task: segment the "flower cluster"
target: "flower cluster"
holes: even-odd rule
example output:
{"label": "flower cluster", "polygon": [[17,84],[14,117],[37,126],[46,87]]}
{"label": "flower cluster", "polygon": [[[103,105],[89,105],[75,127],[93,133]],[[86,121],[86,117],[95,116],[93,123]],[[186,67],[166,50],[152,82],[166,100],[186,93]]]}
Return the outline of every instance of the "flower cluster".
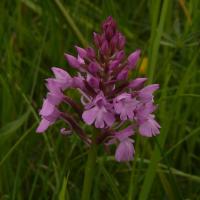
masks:
{"label": "flower cluster", "polygon": [[[146,78],[138,78],[128,81],[129,72],[135,70],[137,62],[140,56],[140,50],[136,50],[127,57],[124,50],[125,42],[125,37],[117,29],[116,22],[109,16],[102,25],[102,34],[94,33],[93,37],[94,43],[94,47],[83,48],[76,46],[77,56],[75,57],[69,54],[65,54],[65,57],[71,67],[78,71],[77,75],[72,77],[64,70],[53,66],[52,70],[55,77],[47,79],[46,86],[48,90],[47,96],[44,100],[42,108],[40,112],[42,119],[37,129],[37,132],[43,132],[58,119],[63,119],[88,145],[92,142],[101,143],[108,145],[117,144],[115,156],[117,161],[128,161],[134,158],[134,149],[132,136],[137,132],[143,136],[150,137],[159,134],[160,125],[155,120],[154,112],[156,108],[153,98],[153,93],[159,88],[159,84],[154,84],[145,86]],[[90,135],[85,134],[80,125],[81,121],[98,129],[98,134],[95,141],[91,141]],[[79,91],[81,95],[80,100],[81,103],[77,103],[64,93],[68,88],[73,88]],[[70,114],[66,111],[61,111],[59,105],[63,103],[66,103],[74,109],[74,113]],[[71,132],[62,127],[61,132],[66,134]]]}

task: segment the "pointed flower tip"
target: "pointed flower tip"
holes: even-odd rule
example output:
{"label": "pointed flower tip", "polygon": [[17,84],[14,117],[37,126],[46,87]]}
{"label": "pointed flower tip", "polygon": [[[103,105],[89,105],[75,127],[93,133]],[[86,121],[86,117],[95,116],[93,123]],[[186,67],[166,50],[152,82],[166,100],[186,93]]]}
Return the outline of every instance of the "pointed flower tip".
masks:
{"label": "pointed flower tip", "polygon": [[66,54],[64,54],[66,60],[68,61],[69,65],[70,65],[75,68],[79,68],[80,67],[80,63],[79,63],[77,58],[69,54],[64,53]]}
{"label": "pointed flower tip", "polygon": [[44,133],[44,132],[39,126],[36,130],[36,133],[40,133],[38,134]]}
{"label": "pointed flower tip", "polygon": [[159,84],[152,84],[147,86],[142,90],[144,90],[152,93],[159,89]]}
{"label": "pointed flower tip", "polygon": [[45,132],[50,125],[50,122],[47,120],[46,120],[43,118],[38,126],[36,130],[37,133],[41,133]]}
{"label": "pointed flower tip", "polygon": [[66,79],[66,80],[71,78],[69,74],[67,74],[69,73],[64,70],[60,68],[56,67],[52,67],[51,69],[54,74],[57,80],[58,79]]}
{"label": "pointed flower tip", "polygon": [[111,15],[107,17],[105,21],[105,22],[116,23],[113,17]]}
{"label": "pointed flower tip", "polygon": [[81,58],[85,58],[87,55],[87,51],[85,49],[75,45],[76,51],[77,49],[78,54]]}
{"label": "pointed flower tip", "polygon": [[137,50],[130,54],[128,58],[128,68],[130,69],[134,69],[136,66],[136,64],[139,59],[141,52],[140,48],[139,50],[138,48]]}
{"label": "pointed flower tip", "polygon": [[136,78],[136,79],[130,82],[129,87],[130,88],[134,89],[138,89],[138,88],[142,87],[147,80],[147,78]]}

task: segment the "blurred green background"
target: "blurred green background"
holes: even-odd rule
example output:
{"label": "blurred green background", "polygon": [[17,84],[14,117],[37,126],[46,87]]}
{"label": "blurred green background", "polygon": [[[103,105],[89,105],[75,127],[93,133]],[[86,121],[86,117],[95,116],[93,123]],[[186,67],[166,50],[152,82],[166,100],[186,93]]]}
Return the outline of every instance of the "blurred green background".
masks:
{"label": "blurred green background", "polygon": [[[85,164],[87,156],[87,150],[84,144],[75,136],[70,137],[62,136],[59,132],[60,125],[51,127],[44,135],[34,133],[39,119],[37,112],[46,93],[44,79],[53,75],[49,69],[53,66],[61,66],[72,73],[63,56],[64,52],[75,53],[73,45],[83,45],[91,43],[93,31],[99,31],[100,23],[109,15],[113,16],[117,22],[122,33],[127,37],[126,52],[129,53],[137,48],[142,48],[142,58],[138,67],[140,76],[147,74],[151,83],[160,83],[160,89],[157,93],[156,102],[160,105],[156,116],[162,127],[160,136],[148,139],[139,136],[135,137],[136,153],[134,161],[127,164],[120,164],[115,162],[112,155],[107,156],[102,147],[99,148],[97,163],[91,198],[97,200],[122,200],[126,199],[153,200],[200,199],[200,91],[200,60],[199,56],[200,22],[200,0],[195,0],[102,0],[15,0],[0,0],[0,7],[0,160],[0,200],[33,200],[66,199],[79,200],[81,194]],[[71,96],[77,96],[73,92]]]}

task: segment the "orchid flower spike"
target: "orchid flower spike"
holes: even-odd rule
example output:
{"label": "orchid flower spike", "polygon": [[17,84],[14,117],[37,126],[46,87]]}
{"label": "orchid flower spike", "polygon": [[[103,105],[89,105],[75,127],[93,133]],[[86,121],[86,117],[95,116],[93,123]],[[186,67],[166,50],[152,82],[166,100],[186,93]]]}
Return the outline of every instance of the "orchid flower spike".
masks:
{"label": "orchid flower spike", "polygon": [[[145,85],[147,78],[143,77],[138,77],[132,80],[128,79],[129,72],[134,73],[137,69],[137,63],[140,58],[141,50],[137,49],[126,57],[125,49],[126,37],[117,29],[117,22],[110,16],[101,24],[101,33],[93,33],[93,46],[85,48],[75,46],[77,53],[75,56],[65,52],[65,58],[70,66],[77,71],[77,75],[71,76],[64,68],[53,67],[52,71],[55,77],[47,79],[46,85],[48,92],[41,109],[39,113],[41,117],[41,121],[36,131],[39,133],[43,133],[58,120],[63,120],[68,128],[62,127],[61,132],[64,135],[71,135],[71,133],[77,133],[82,140],[89,145],[94,141],[98,144],[103,143],[109,147],[111,145],[116,145],[115,159],[119,162],[131,161],[134,157],[134,140],[131,138],[137,133],[145,137],[151,137],[160,133],[160,124],[156,121],[154,112],[157,107],[154,103],[154,92],[159,88],[159,84]],[[96,140],[91,140],[91,136],[86,133],[81,126],[83,123],[96,129],[100,133],[96,136]],[[70,98],[66,92],[69,89],[79,90],[80,96],[80,101],[78,102]],[[71,115],[68,110],[64,110],[62,104],[66,104],[74,109]]]}

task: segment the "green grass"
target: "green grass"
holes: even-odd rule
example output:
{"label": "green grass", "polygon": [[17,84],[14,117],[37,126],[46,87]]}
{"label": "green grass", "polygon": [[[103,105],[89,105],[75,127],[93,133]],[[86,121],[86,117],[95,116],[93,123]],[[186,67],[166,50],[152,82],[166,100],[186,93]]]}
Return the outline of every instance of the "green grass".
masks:
{"label": "green grass", "polygon": [[98,157],[96,166],[91,198],[96,200],[137,199],[142,200],[181,199],[200,200],[200,158],[199,154],[200,138],[200,65],[199,52],[200,0],[185,0],[185,10],[180,1],[160,0],[130,0],[122,1],[113,0],[95,1],[85,0],[67,1],[51,0],[17,0],[13,1],[1,0],[0,5],[0,155],[0,200],[35,200],[64,199],[79,200],[82,192],[84,169],[87,158],[87,149],[77,136],[70,137],[62,136],[59,132],[60,125],[51,127],[44,135],[35,134],[35,129],[39,120],[37,112],[45,95],[44,79],[52,75],[50,71],[51,66],[61,66],[72,72],[63,57],[64,52],[74,53],[73,45],[85,46],[91,43],[92,31],[99,31],[99,25],[108,15],[112,15],[118,23],[120,29],[127,37],[126,51],[128,53],[138,48],[142,48],[142,56],[148,57],[149,64],[147,71],[150,83],[160,83],[160,89],[157,93],[156,101],[159,105],[157,117],[162,127],[160,137],[147,139],[136,135],[136,151],[135,160],[129,164],[120,164],[114,161],[113,155],[108,157],[101,146],[98,150]]}

